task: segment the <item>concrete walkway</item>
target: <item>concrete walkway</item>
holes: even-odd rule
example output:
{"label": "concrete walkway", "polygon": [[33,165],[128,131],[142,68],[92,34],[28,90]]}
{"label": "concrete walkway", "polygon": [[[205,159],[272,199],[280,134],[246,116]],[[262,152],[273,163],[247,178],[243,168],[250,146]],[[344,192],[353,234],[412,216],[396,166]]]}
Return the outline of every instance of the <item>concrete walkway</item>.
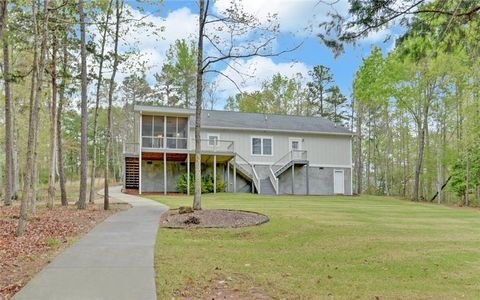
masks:
{"label": "concrete walkway", "polygon": [[169,208],[162,204],[136,196],[122,194],[119,187],[113,187],[111,191],[111,198],[130,203],[133,207],[126,211],[120,212],[108,218],[87,234],[79,241],[58,256],[29,282],[13,299],[44,300],[98,300],[102,299],[129,300],[156,300],[156,294],[154,264],[154,248],[159,221],[159,216]]}

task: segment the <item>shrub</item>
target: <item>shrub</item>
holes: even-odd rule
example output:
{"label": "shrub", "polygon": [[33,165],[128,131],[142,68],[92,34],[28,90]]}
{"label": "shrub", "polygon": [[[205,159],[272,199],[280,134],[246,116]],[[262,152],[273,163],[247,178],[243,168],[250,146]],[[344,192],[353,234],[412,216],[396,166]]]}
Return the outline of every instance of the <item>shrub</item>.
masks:
{"label": "shrub", "polygon": [[[201,187],[202,193],[212,193],[214,189],[213,178],[212,174],[206,174],[202,176],[201,183]],[[182,174],[177,181],[177,188],[180,192],[185,193],[187,192],[187,174]],[[221,178],[217,175],[216,185],[218,193],[224,191],[226,184]],[[194,192],[194,185],[195,179],[194,174],[190,174],[190,192]]]}
{"label": "shrub", "polygon": [[179,214],[193,213],[191,212],[193,212],[193,208],[186,206],[180,206],[179,209]]}

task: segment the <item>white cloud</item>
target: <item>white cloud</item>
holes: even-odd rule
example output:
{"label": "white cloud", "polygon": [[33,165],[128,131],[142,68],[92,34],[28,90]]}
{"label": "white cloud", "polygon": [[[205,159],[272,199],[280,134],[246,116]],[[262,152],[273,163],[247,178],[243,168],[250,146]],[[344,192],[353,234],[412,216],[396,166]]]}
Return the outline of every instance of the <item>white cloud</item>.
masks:
{"label": "white cloud", "polygon": [[[324,2],[321,1],[307,0],[244,0],[240,2],[245,12],[249,14],[254,15],[262,22],[267,21],[269,15],[276,14],[280,25],[280,30],[294,33],[301,36],[311,34],[318,30],[318,25],[325,20],[327,13],[335,10],[342,14],[347,13],[348,4],[347,0],[332,1],[328,0]],[[217,0],[215,3],[215,9],[220,12],[230,7],[231,0]],[[330,1],[332,5],[327,4]]]}
{"label": "white cloud", "polygon": [[[254,57],[247,60],[241,60],[234,64],[232,68],[227,66],[224,70],[220,71],[233,80],[240,88],[242,92],[247,92],[257,90],[261,87],[262,82],[266,80],[270,80],[274,74],[279,73],[290,78],[296,76],[299,72],[305,79],[308,75],[308,66],[303,63],[296,62],[294,63],[275,63],[271,58],[261,57]],[[227,97],[235,94],[239,92],[234,83],[233,83],[222,75],[218,74],[214,80],[218,86],[218,93],[224,101]],[[242,74],[237,73],[238,70]],[[234,67],[237,71],[233,70]]]}
{"label": "white cloud", "polygon": [[[148,70],[147,73],[147,79],[153,83],[153,74],[160,71],[165,59],[165,54],[169,47],[178,39],[195,39],[197,30],[198,16],[190,11],[190,9],[185,7],[172,11],[165,17],[158,16],[141,12],[130,7],[127,7],[130,11],[132,19],[140,20],[147,26],[133,26],[133,24],[125,25],[123,29],[128,33],[122,38],[120,51],[126,51],[133,48],[139,52],[140,56],[140,60]],[[126,64],[126,69],[122,70],[119,75],[119,81],[131,73],[132,67]]]}

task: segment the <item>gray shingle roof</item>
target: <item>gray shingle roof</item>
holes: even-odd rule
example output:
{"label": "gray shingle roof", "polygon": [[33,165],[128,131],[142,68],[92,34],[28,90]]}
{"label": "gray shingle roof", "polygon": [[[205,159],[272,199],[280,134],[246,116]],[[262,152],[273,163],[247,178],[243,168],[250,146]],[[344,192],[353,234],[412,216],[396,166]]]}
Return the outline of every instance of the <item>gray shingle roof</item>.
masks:
{"label": "gray shingle roof", "polygon": [[[320,117],[311,117],[287,115],[281,115],[257,113],[211,110],[202,110],[202,127],[215,128],[245,129],[258,130],[298,132],[305,132],[329,134],[348,135],[354,135],[351,131],[324,118]],[[163,113],[191,115],[191,126],[193,127],[195,123],[195,110],[191,109],[168,107],[135,105],[134,110],[139,111],[155,113],[159,114]]]}
{"label": "gray shingle roof", "polygon": [[[210,110],[202,110],[202,127],[230,128],[241,129],[267,130],[272,131],[289,131],[306,132],[332,134],[353,134],[351,131],[324,118],[320,117],[311,117],[287,115],[280,115],[257,113],[239,112]],[[193,116],[192,121],[192,126],[194,126],[195,119]]]}

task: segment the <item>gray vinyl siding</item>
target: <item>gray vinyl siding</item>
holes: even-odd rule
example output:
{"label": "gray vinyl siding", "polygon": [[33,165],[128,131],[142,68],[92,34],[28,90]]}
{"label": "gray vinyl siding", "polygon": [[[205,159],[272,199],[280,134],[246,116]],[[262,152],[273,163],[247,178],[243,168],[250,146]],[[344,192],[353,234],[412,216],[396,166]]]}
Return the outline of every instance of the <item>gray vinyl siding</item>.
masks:
{"label": "gray vinyl siding", "polygon": [[[235,151],[240,155],[253,164],[271,164],[277,161],[289,152],[289,138],[303,138],[302,150],[307,150],[307,157],[311,165],[326,166],[336,166],[351,167],[351,160],[352,156],[351,149],[351,136],[345,136],[324,135],[316,134],[308,134],[260,131],[255,131],[211,129],[203,128],[201,134],[201,138],[206,139],[208,134],[218,134],[221,140],[230,140],[235,142]],[[251,137],[273,137],[273,152],[271,156],[255,155],[251,154]],[[193,130],[191,130],[191,136],[193,136]]]}

